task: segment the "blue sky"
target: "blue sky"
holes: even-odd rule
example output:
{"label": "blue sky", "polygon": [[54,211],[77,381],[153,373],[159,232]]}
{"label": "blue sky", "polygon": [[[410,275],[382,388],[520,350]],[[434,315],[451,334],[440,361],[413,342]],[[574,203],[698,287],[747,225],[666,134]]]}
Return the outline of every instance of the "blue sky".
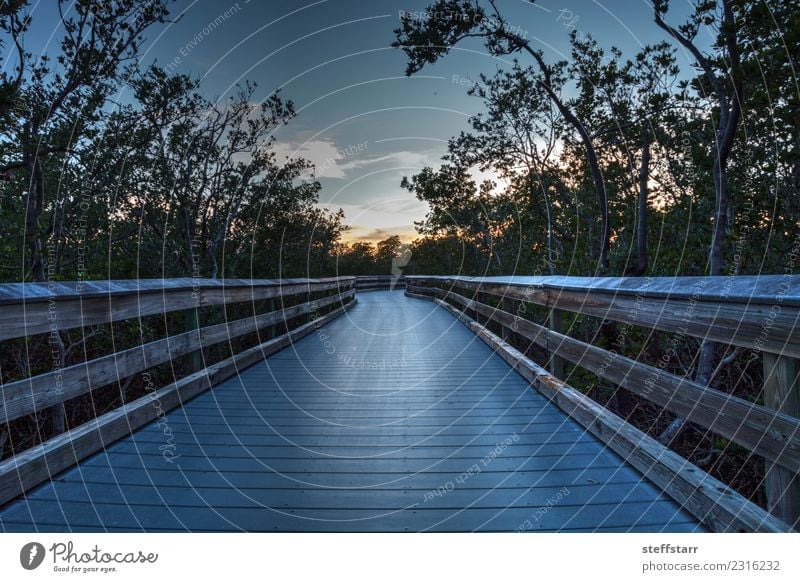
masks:
{"label": "blue sky", "polygon": [[[481,109],[480,101],[467,95],[468,86],[481,72],[492,73],[506,63],[485,54],[479,44],[464,44],[438,63],[406,79],[404,53],[390,47],[401,11],[422,11],[428,0],[380,0],[373,2],[349,0],[237,0],[178,0],[172,8],[178,22],[150,31],[142,60],[145,66],[155,61],[175,72],[201,77],[206,97],[223,97],[248,79],[258,84],[257,98],[263,99],[279,88],[283,97],[294,101],[299,116],[277,135],[281,152],[305,157],[316,163],[322,187],[320,203],[331,209],[343,208],[351,230],[347,238],[375,240],[397,233],[407,240],[414,237],[413,221],[424,218],[426,206],[400,187],[401,177],[413,174],[426,165],[437,165],[449,138],[466,128],[467,118]],[[569,27],[592,34],[605,46],[616,44],[630,57],[643,45],[666,39],[652,21],[650,3],[643,0],[592,1],[588,0],[499,0],[498,4],[509,22],[545,51],[547,58],[554,61],[567,52]],[[47,46],[58,20],[51,0],[31,1],[31,10],[36,26],[28,43],[29,51]],[[685,0],[676,0],[674,23],[690,4]]]}

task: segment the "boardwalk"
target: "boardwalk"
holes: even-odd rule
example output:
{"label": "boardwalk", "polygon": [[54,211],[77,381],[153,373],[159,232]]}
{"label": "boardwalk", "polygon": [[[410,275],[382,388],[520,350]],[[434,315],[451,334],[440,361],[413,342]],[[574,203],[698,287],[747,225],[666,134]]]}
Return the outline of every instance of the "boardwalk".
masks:
{"label": "boardwalk", "polygon": [[146,426],[0,509],[0,530],[11,531],[204,531],[515,531],[692,531],[700,528],[690,516],[537,392],[477,337],[434,303],[404,297],[401,291],[359,293],[359,303],[343,317],[168,414],[160,423]]}

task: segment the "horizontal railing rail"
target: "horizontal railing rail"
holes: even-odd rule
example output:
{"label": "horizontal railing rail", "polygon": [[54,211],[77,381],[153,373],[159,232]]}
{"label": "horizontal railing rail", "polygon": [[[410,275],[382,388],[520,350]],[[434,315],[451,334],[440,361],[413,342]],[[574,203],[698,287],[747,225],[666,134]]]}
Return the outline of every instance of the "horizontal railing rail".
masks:
{"label": "horizontal railing rail", "polygon": [[[456,314],[533,381],[538,388],[618,452],[627,456],[640,470],[714,529],[775,530],[789,529],[800,520],[800,414],[796,357],[800,352],[800,275],[762,277],[612,278],[533,277],[407,277],[406,295],[433,299]],[[764,361],[764,406],[745,400],[572,337],[563,332],[562,313],[567,312],[714,341],[761,351]],[[704,472],[565,383],[564,362],[568,362],[750,450],[765,459],[768,506],[778,520]],[[549,374],[507,343],[512,337],[540,347],[547,353]],[[525,303],[542,308],[548,312],[548,326],[530,320]],[[501,328],[502,339],[485,327],[490,323]]]}
{"label": "horizontal railing rail", "polygon": [[370,276],[356,276],[356,287],[358,291],[383,290],[387,290],[405,288],[406,280],[404,276],[394,276],[390,275],[384,276],[380,275]]}
{"label": "horizontal railing rail", "polygon": [[[343,313],[355,304],[355,276],[322,279],[236,280],[177,279],[157,280],[13,284],[0,285],[0,341],[45,334],[53,338],[65,330],[130,321],[136,326],[146,318],[184,311],[184,330],[82,362],[0,384],[0,431],[14,420],[50,410],[56,417],[69,400],[107,387],[181,357],[192,358],[188,373],[163,387],[154,387],[145,395],[23,451],[15,450],[11,457],[0,462],[0,503],[6,502],[121,437],[237,373],[241,369],[281,349]],[[255,345],[246,347],[211,365],[203,361],[203,349],[226,344],[233,351],[233,340],[256,334]],[[205,308],[227,307],[243,309],[247,316],[230,319],[226,310],[222,322],[200,326]]]}

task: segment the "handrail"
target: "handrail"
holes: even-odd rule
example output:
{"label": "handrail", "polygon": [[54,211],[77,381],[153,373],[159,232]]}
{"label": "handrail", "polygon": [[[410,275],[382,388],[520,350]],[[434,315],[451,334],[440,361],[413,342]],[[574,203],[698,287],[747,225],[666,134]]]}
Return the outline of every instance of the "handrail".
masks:
{"label": "handrail", "polygon": [[[514,348],[502,341],[517,336],[546,349],[555,377],[556,361],[567,361],[585,369],[750,450],[766,460],[768,507],[787,524],[800,523],[800,418],[797,356],[800,352],[800,275],[780,275],[761,277],[738,277],[733,282],[724,277],[654,279],[648,284],[639,278],[503,277],[477,277],[407,276],[406,295],[436,300],[442,306],[452,310],[502,353]],[[707,337],[762,351],[765,363],[765,405],[759,405],[669,373],[660,367],[648,365],[568,336],[554,323],[560,310],[703,338]],[[695,508],[697,517],[708,520],[708,499],[693,501],[666,480],[666,492]],[[549,308],[549,328],[531,321],[520,307],[524,302]],[[498,338],[484,326],[490,322],[501,327],[504,338]],[[597,419],[583,409],[588,429],[594,430]],[[680,284],[692,284],[703,292],[681,290],[671,291]],[[730,516],[720,522],[729,527],[737,521]],[[694,471],[711,479],[703,470],[692,465]],[[754,336],[757,326],[768,331]],[[623,450],[635,445],[615,443]],[[691,308],[689,315],[678,310]],[[619,440],[619,434],[605,437]],[[486,303],[490,296],[495,304]]]}
{"label": "handrail", "polygon": [[385,275],[363,275],[356,277],[356,287],[359,291],[382,290],[388,290],[405,288],[406,280],[405,276]]}
{"label": "handrail", "polygon": [[[227,359],[204,367],[199,357],[197,369],[161,388],[153,388],[150,393],[24,451],[14,451],[14,456],[0,463],[0,503],[7,501],[163,413],[236,373],[239,369],[283,348],[343,313],[355,304],[355,276],[319,279],[249,280],[168,279],[161,280],[7,284],[0,286],[0,341],[44,333],[56,334],[63,330],[185,311],[193,316],[187,318],[187,330],[73,365],[0,385],[0,425],[62,404],[73,398],[110,385],[180,357],[201,353],[202,349],[221,344],[247,335],[258,333],[256,345],[244,348]],[[251,303],[253,313],[243,317],[205,326],[198,326],[197,313],[207,307]],[[268,300],[267,313],[257,313],[256,301]],[[292,305],[283,306],[284,299],[291,299]]]}
{"label": "handrail", "polygon": [[[800,358],[800,333],[796,332],[800,324],[800,274],[752,277],[736,277],[737,282],[731,284],[728,277],[680,277],[675,279],[663,278],[642,278],[601,278],[593,284],[585,277],[489,277],[485,278],[412,276],[406,278],[412,285],[427,281],[440,285],[461,286],[475,293],[486,293],[497,297],[517,300],[554,309],[587,315],[637,326],[685,335],[792,357]],[[679,289],[669,280],[689,285],[689,290]]]}
{"label": "handrail", "polygon": [[[356,277],[313,279],[256,280],[168,279],[129,281],[18,283],[0,285],[0,340],[70,329],[201,307],[270,299],[305,293],[337,289],[352,286]],[[25,316],[20,323],[20,309]]]}

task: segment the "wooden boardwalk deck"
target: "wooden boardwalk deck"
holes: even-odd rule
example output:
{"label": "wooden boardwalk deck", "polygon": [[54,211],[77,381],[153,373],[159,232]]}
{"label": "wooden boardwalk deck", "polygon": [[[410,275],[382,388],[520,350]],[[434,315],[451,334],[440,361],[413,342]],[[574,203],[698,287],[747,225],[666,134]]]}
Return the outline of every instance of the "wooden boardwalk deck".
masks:
{"label": "wooden boardwalk deck", "polygon": [[81,463],[0,509],[0,531],[474,531],[696,531],[698,522],[538,393],[477,337],[434,303],[407,298],[400,291],[359,293],[359,303],[343,317],[215,388]]}

